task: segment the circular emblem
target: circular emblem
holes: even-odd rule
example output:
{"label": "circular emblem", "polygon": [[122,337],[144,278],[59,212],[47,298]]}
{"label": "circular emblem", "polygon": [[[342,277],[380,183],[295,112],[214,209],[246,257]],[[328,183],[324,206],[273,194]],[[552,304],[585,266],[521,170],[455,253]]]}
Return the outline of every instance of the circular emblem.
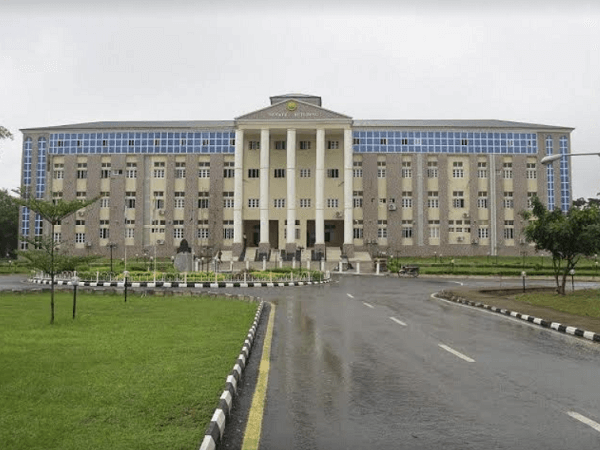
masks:
{"label": "circular emblem", "polygon": [[287,104],[287,109],[290,111],[295,111],[297,108],[297,103],[293,101],[289,101]]}

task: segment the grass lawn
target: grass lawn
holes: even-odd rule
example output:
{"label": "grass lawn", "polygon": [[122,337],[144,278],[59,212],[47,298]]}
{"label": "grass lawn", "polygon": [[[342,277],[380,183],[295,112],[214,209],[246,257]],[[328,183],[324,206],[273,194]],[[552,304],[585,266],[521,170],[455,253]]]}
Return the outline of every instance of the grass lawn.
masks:
{"label": "grass lawn", "polygon": [[257,309],[257,303],[202,297],[159,297],[142,298],[130,295],[125,305],[122,296],[104,296],[77,294],[78,318],[72,321],[72,292],[56,292],[56,325],[49,325],[49,293],[26,295],[0,294],[0,447],[4,449],[78,449],[162,449],[197,449],[225,384],[225,378],[234,365]]}
{"label": "grass lawn", "polygon": [[548,292],[538,292],[516,296],[516,300],[528,303],[534,305],[548,307],[560,311],[585,317],[600,318],[600,290],[592,289],[578,290],[573,292],[569,292],[564,296]]}

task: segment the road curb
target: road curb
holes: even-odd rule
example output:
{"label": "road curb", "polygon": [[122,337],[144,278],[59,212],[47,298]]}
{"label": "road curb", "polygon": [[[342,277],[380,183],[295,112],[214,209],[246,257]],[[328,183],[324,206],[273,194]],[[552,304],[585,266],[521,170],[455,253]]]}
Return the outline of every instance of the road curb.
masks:
{"label": "road curb", "polygon": [[[157,288],[155,287],[174,288],[242,288],[265,287],[280,287],[303,286],[324,284],[329,283],[331,278],[320,281],[300,281],[278,282],[165,282],[161,281],[151,282],[128,282],[128,287],[136,288],[140,287]],[[80,281],[77,286],[84,287],[119,287],[124,288],[124,281],[102,282]],[[37,284],[47,285],[51,284],[49,279],[44,279],[32,278],[27,281]],[[58,286],[71,286],[74,284],[70,281],[57,280],[54,284]]]}
{"label": "road curb", "polygon": [[584,330],[539,318],[529,315],[489,305],[479,302],[475,302],[471,301],[447,291],[441,291],[433,295],[439,298],[450,301],[484,309],[531,323],[566,334],[583,338],[596,343],[600,343],[600,334],[593,332]]}
{"label": "road curb", "polygon": [[232,370],[226,379],[226,386],[222,394],[219,399],[219,404],[214,413],[208,426],[199,450],[215,450],[222,438],[225,430],[226,420],[231,411],[232,407],[233,399],[237,392],[237,388],[242,376],[243,371],[248,361],[258,326],[264,306],[264,301],[261,300],[253,323],[244,342],[242,349]]}

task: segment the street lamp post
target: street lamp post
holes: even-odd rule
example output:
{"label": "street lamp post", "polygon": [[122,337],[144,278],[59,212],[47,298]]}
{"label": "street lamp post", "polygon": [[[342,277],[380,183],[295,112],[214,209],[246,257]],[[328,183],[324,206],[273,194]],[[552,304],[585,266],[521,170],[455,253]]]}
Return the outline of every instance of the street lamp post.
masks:
{"label": "street lamp post", "polygon": [[73,293],[73,311],[72,318],[75,319],[76,315],[76,306],[77,288],[79,280],[79,279],[76,275],[72,277]]}
{"label": "street lamp post", "polygon": [[111,274],[113,271],[113,249],[116,248],[117,244],[112,242],[107,245],[107,246],[110,250],[110,268]]}
{"label": "street lamp post", "polygon": [[526,273],[527,272],[523,271],[521,273],[523,288],[523,292],[527,291],[526,290]]}
{"label": "street lamp post", "polygon": [[127,291],[128,277],[129,273],[126,269],[123,273],[124,275],[124,301],[126,304],[127,300]]}
{"label": "street lamp post", "polygon": [[569,272],[570,276],[571,274],[572,282],[572,289],[574,292],[574,280],[575,270],[573,269],[572,268]]}

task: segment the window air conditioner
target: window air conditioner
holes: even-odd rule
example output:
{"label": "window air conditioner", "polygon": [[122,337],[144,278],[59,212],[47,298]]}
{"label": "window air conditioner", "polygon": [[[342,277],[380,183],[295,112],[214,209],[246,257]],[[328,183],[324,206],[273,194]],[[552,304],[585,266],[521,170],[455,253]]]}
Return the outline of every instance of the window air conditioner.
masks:
{"label": "window air conditioner", "polygon": [[92,242],[86,242],[86,247],[92,247]]}
{"label": "window air conditioner", "polygon": [[459,236],[458,238],[457,236],[457,242],[462,242],[464,241],[464,237],[463,236]]}
{"label": "window air conditioner", "polygon": [[155,242],[159,245],[163,245],[165,242],[164,240],[160,239]]}
{"label": "window air conditioner", "polygon": [[166,212],[162,209],[159,209],[158,212],[159,215],[163,216],[165,213]]}
{"label": "window air conditioner", "polygon": [[397,209],[397,205],[392,203],[388,205],[388,210],[391,211],[396,211]]}

